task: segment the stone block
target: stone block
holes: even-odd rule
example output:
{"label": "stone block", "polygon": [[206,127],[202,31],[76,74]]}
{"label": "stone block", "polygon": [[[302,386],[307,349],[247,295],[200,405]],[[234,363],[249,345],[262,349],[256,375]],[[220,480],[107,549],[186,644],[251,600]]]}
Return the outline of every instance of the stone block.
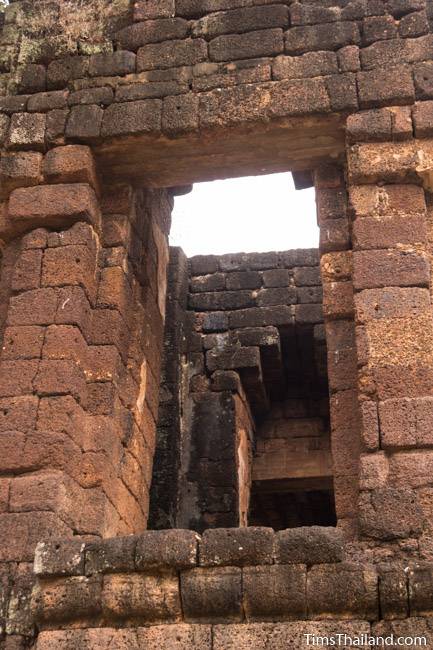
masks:
{"label": "stone block", "polygon": [[58,147],[49,151],[45,156],[43,169],[45,178],[48,183],[84,183],[90,185],[94,190],[98,189],[95,166],[93,156],[89,147],[82,145],[69,145],[64,147]]}
{"label": "stone block", "polygon": [[338,61],[338,65],[341,72],[358,72],[361,68],[359,52],[359,47],[355,45],[350,45],[342,48],[337,52]]}
{"label": "stone block", "polygon": [[131,25],[125,27],[116,33],[115,37],[121,48],[130,51],[135,51],[140,47],[149,44],[178,39],[183,39],[187,37],[189,29],[188,21],[181,18],[170,17],[162,19],[149,20]]}
{"label": "stone block", "polygon": [[339,219],[335,219],[327,221],[320,230],[320,238],[319,247],[321,252],[325,253],[337,251],[346,250],[350,248],[350,243],[349,224],[347,218],[343,218]]}
{"label": "stone block", "polygon": [[29,291],[17,296],[11,298],[8,312],[7,321],[10,326],[16,325],[20,326],[25,325],[46,325],[50,324],[55,320],[58,298],[57,292],[53,289],[36,289],[38,290]]}
{"label": "stone block", "polygon": [[361,533],[365,536],[375,539],[388,540],[418,536],[422,529],[422,511],[417,501],[415,491],[408,489],[399,489],[391,487],[384,487],[361,495],[359,504]]}
{"label": "stone block", "polygon": [[4,114],[0,114],[0,143],[3,145],[5,142],[9,129],[10,122],[10,118],[6,115]]}
{"label": "stone block", "polygon": [[[37,544],[41,539],[51,539],[71,536],[73,531],[52,512],[23,512],[21,513],[5,513],[0,515],[0,558],[2,562],[34,562],[34,551]],[[13,448],[11,445],[10,451],[17,448],[17,437],[14,433],[13,440]],[[14,544],[10,544],[10,539],[14,539]]]}
{"label": "stone block", "polygon": [[307,577],[307,597],[308,615],[312,620],[335,619],[342,619],[377,620],[379,615],[378,600],[378,578],[374,567],[347,563],[342,563],[338,565],[325,565],[313,566],[309,571]]}
{"label": "stone block", "polygon": [[24,432],[35,428],[38,408],[38,398],[35,396],[26,396],[24,397],[8,398],[0,399],[0,432],[13,431],[20,432]]}
{"label": "stone block", "polygon": [[82,540],[59,540],[55,541],[40,542],[36,547],[34,565],[34,572],[36,576],[41,577],[66,576],[75,576],[84,575],[84,549],[85,545]]}
{"label": "stone block", "polygon": [[181,589],[184,619],[188,622],[199,622],[203,620],[214,623],[221,622],[240,622],[242,618],[242,608],[241,569],[237,567],[220,567],[218,568],[199,568],[181,572]]}
{"label": "stone block", "polygon": [[68,106],[83,105],[88,105],[97,104],[101,106],[109,106],[114,100],[114,93],[111,87],[103,86],[104,87],[89,88],[75,91],[70,93],[68,97]]}
{"label": "stone block", "polygon": [[0,361],[0,397],[11,397],[27,395],[31,395],[34,389],[33,385],[38,369],[39,361],[35,359],[29,360]]}
{"label": "stone block", "polygon": [[20,72],[20,77],[18,87],[20,93],[32,93],[44,91],[46,87],[46,78],[47,74],[45,66],[40,64],[29,64],[24,66]]}
{"label": "stone block", "polygon": [[208,55],[208,47],[206,42],[202,39],[186,39],[180,40],[167,41],[163,43],[149,44],[142,47],[138,50],[137,57],[137,72],[141,72],[149,70],[164,69],[175,67],[195,65],[206,60]]}
{"label": "stone block", "polygon": [[129,619],[140,618],[142,622],[174,621],[179,619],[181,615],[181,607],[179,593],[179,583],[178,576],[174,573],[167,572],[163,574],[148,575],[139,573],[108,575],[104,576],[102,596],[102,607],[105,615],[119,619]]}
{"label": "stone block", "polygon": [[319,626],[317,622],[302,621],[281,623],[252,623],[240,625],[214,625],[213,632],[214,650],[247,650],[252,647],[256,650],[282,650],[288,648],[292,650],[304,650],[308,633],[311,645],[314,637],[334,638],[337,643],[338,633],[353,638],[364,634],[366,639],[370,632],[370,623],[358,621],[339,621],[321,621]]}
{"label": "stone block", "polygon": [[219,270],[218,257],[210,255],[208,256],[202,255],[198,255],[193,257],[188,260],[191,273],[192,276],[202,275],[206,275],[215,273]]}
{"label": "stone block", "polygon": [[274,29],[253,31],[243,34],[230,34],[217,37],[210,41],[209,46],[209,56],[211,61],[230,61],[238,59],[272,56],[280,54],[284,51],[283,33],[282,29]]}
{"label": "stone block", "polygon": [[69,109],[55,109],[48,112],[46,116],[46,142],[48,146],[57,146],[65,143],[66,122],[69,116]]}
{"label": "stone block", "polygon": [[320,188],[317,193],[317,218],[320,226],[325,225],[330,220],[345,218],[347,214],[347,195],[345,190],[338,187],[334,188]]}
{"label": "stone block", "polygon": [[275,554],[276,562],[280,564],[307,564],[309,565],[327,563],[341,562],[343,558],[343,538],[341,533],[338,529],[329,527],[310,526],[308,527],[300,527],[277,532],[275,539]]}
{"label": "stone block", "polygon": [[306,605],[306,582],[307,574],[305,565],[289,565],[257,566],[246,566],[242,571],[242,583],[245,614],[247,621],[286,620],[297,620],[306,618],[307,614]]}
{"label": "stone block", "polygon": [[89,63],[89,58],[85,56],[75,56],[62,57],[54,61],[50,62],[47,68],[47,84],[48,88],[57,88],[64,89],[71,80],[78,79],[86,76],[88,71]]}
{"label": "stone block", "polygon": [[104,115],[104,111],[100,106],[94,105],[85,105],[83,106],[73,106],[69,113],[66,126],[65,134],[68,139],[78,140],[83,142],[92,141],[101,135],[102,122]]}
{"label": "stone block", "polygon": [[45,251],[42,266],[42,270],[41,285],[46,287],[53,286],[77,285],[83,287],[91,303],[94,303],[96,292],[96,256],[89,246],[77,245],[63,246],[56,248],[50,248]]}
{"label": "stone block", "polygon": [[408,577],[403,567],[397,564],[387,564],[379,565],[378,569],[379,579],[379,588],[380,610],[383,619],[388,620],[403,619],[408,616],[409,596],[408,591]]}
{"label": "stone block", "polygon": [[82,618],[86,618],[99,615],[101,611],[101,580],[98,576],[89,578],[82,576],[52,579],[38,585],[33,593],[32,602],[32,607],[36,620],[41,623],[46,622],[62,622]]}
{"label": "stone block", "polygon": [[42,360],[39,365],[38,372],[34,379],[34,390],[41,396],[70,394],[79,400],[83,399],[85,391],[85,379],[83,374],[74,362],[70,360]]}
{"label": "stone block", "polygon": [[0,159],[0,171],[1,195],[6,198],[15,188],[37,185],[42,179],[41,169],[42,165],[42,154],[34,152],[17,152],[15,153],[4,153]]}
{"label": "stone block", "polygon": [[424,10],[419,12],[413,12],[401,18],[399,25],[399,33],[402,38],[415,38],[429,33],[429,24],[426,12]]}
{"label": "stone block", "polygon": [[291,325],[294,321],[294,311],[290,305],[280,305],[282,306],[265,307],[246,309],[242,309],[228,313],[230,329],[234,329],[248,327],[259,327],[272,325],[276,326]]}
{"label": "stone block", "polygon": [[85,575],[91,575],[101,573],[133,573],[135,569],[135,553],[137,542],[137,537],[133,535],[126,537],[121,537],[92,542],[85,544],[83,556],[83,563],[85,558]]}
{"label": "stone block", "polygon": [[200,566],[208,567],[229,565],[240,566],[250,566],[264,564],[271,564],[273,560],[273,552],[274,534],[272,528],[256,527],[247,528],[209,529],[205,531],[199,544],[199,556]]}
{"label": "stone block", "polygon": [[410,246],[414,241],[414,233],[417,233],[416,238],[419,244],[426,244],[427,240],[427,224],[424,215],[407,215],[399,217],[383,217],[378,219],[374,217],[368,218],[356,219],[353,225],[353,244],[355,250],[384,249],[395,248],[401,246]]}
{"label": "stone block", "polygon": [[408,288],[392,287],[388,287],[381,289],[368,289],[357,293],[355,300],[357,321],[361,323],[366,323],[374,319],[387,318],[387,319],[394,318],[415,317],[420,316],[430,309],[430,298],[428,289],[424,289],[415,287]]}
{"label": "stone block", "polygon": [[424,254],[411,250],[406,251],[394,250],[370,250],[353,252],[354,274],[353,278],[355,289],[361,290],[363,289],[398,286],[404,287],[413,286],[429,286],[430,274],[429,262]]}
{"label": "stone block", "polygon": [[415,97],[415,89],[411,69],[406,64],[389,69],[376,69],[371,71],[357,72],[357,78],[360,106],[362,108],[371,108],[392,105],[402,105],[414,103]]}
{"label": "stone block", "polygon": [[38,93],[30,97],[27,104],[27,110],[30,112],[45,113],[51,110],[66,108],[68,93],[67,91],[52,91],[48,92]]}
{"label": "stone block", "polygon": [[117,309],[128,321],[128,310],[131,303],[131,290],[122,268],[118,267],[109,267],[102,270],[98,291],[97,303],[99,307]]}
{"label": "stone block", "polygon": [[120,50],[113,53],[96,54],[91,56],[89,62],[88,74],[92,77],[115,76],[123,76],[135,72],[136,57],[131,51]]}
{"label": "stone block", "polygon": [[46,116],[40,113],[14,113],[11,118],[6,144],[6,148],[12,150],[20,150],[45,151],[45,138]]}
{"label": "stone block", "polygon": [[416,97],[418,100],[433,99],[433,62],[427,60],[426,62],[418,63],[413,66],[414,78]]}
{"label": "stone block", "polygon": [[221,273],[216,273],[212,274],[193,277],[190,281],[190,291],[193,293],[198,293],[223,290],[225,287],[225,275]]}
{"label": "stone block", "polygon": [[98,204],[94,191],[89,185],[81,183],[71,184],[48,185],[29,188],[20,188],[13,191],[9,200],[8,215],[12,222],[31,223],[32,227],[42,226],[47,227],[63,227],[79,221],[86,221],[98,228],[100,224],[100,216]]}
{"label": "stone block", "polygon": [[281,55],[275,58],[272,65],[273,78],[277,80],[288,79],[313,78],[314,77],[332,75],[338,73],[337,57],[334,52],[309,52],[299,56],[287,56]]}
{"label": "stone block", "polygon": [[347,120],[347,132],[349,141],[353,143],[360,142],[376,142],[392,140],[392,114],[390,110],[384,108],[364,111],[349,116]]}
{"label": "stone block", "polygon": [[103,137],[107,137],[125,135],[131,135],[140,133],[157,132],[161,129],[162,102],[157,99],[150,99],[141,101],[113,104],[105,110],[102,125],[101,133]]}
{"label": "stone block", "polygon": [[138,628],[137,635],[139,646],[151,650],[158,650],[162,647],[171,648],[174,650],[189,650],[192,648],[198,648],[201,650],[211,650],[212,646],[212,635],[211,626],[203,624],[201,625],[190,625],[182,623],[168,625],[156,625],[146,628]]}
{"label": "stone block", "polygon": [[3,360],[30,359],[40,358],[45,334],[45,329],[37,326],[26,326],[18,327],[7,327],[4,332],[2,352],[1,356]]}
{"label": "stone block", "polygon": [[[290,283],[290,275],[288,269],[272,269],[274,270],[265,271],[263,274],[263,282],[265,287],[268,288],[287,287]],[[233,282],[232,276],[228,276],[227,281],[227,288],[242,288],[234,286],[229,287],[229,281]],[[250,288],[259,288],[260,285],[256,285],[253,287],[247,287]],[[260,275],[256,281],[259,282],[260,280]]]}
{"label": "stone block", "polygon": [[[388,217],[393,216],[400,217],[408,215],[424,215],[426,211],[425,196],[423,188],[417,185],[409,184],[380,185],[363,185],[355,186],[350,189],[350,202],[356,218],[363,217]],[[373,150],[369,146],[366,150],[367,154]]]}
{"label": "stone block", "polygon": [[0,481],[0,514],[8,511],[9,496],[10,482],[10,478],[2,478]]}
{"label": "stone block", "polygon": [[175,4],[174,0],[138,0],[134,3],[133,12],[133,19],[138,22],[160,18],[168,18],[175,15]]}
{"label": "stone block", "polygon": [[19,292],[39,288],[41,281],[42,250],[37,249],[31,250],[24,250],[18,258],[14,268],[11,285],[13,291]]}
{"label": "stone block", "polygon": [[426,101],[424,102],[420,102],[416,104],[413,110],[413,118],[416,137],[431,137],[433,133],[433,101]]}
{"label": "stone block", "polygon": [[175,135],[191,131],[197,130],[199,126],[199,116],[198,112],[199,106],[199,98],[192,92],[187,94],[174,97],[166,97],[163,102],[162,115],[162,131],[170,135]]}
{"label": "stone block", "polygon": [[297,292],[295,287],[282,287],[280,288],[276,288],[262,289],[257,292],[257,296],[255,302],[260,307],[268,306],[287,305],[295,304],[297,301]]}
{"label": "stone block", "polygon": [[300,54],[311,51],[323,51],[336,50],[348,45],[358,44],[360,41],[360,34],[357,24],[353,22],[343,21],[321,25],[301,26],[296,26],[287,31],[285,37],[285,51],[289,54]]}
{"label": "stone block", "polygon": [[384,487],[387,482],[390,469],[387,457],[384,452],[378,452],[374,453],[362,454],[360,457],[360,472],[359,485],[361,490],[369,490]]}
{"label": "stone block", "polygon": [[87,335],[90,325],[90,306],[84,290],[78,286],[69,286],[58,289],[58,306],[55,317],[55,324],[75,325],[79,327],[82,332]]}
{"label": "stone block", "polygon": [[176,529],[177,530],[170,530],[148,531],[137,537],[136,557],[135,562],[137,570],[144,571],[159,569],[165,569],[168,567],[179,569],[185,569],[196,566],[198,562],[198,543],[200,538],[198,534],[193,531]]}
{"label": "stone block", "polygon": [[330,76],[326,80],[326,87],[329,95],[331,108],[332,111],[354,111],[358,110],[358,98],[356,78],[355,74],[350,73],[339,74]]}
{"label": "stone block", "polygon": [[361,442],[364,449],[370,451],[376,451],[379,447],[379,424],[377,403],[372,401],[363,401],[360,405],[362,427],[361,432]]}
{"label": "stone block", "polygon": [[354,313],[354,294],[353,283],[349,281],[341,282],[324,282],[323,287],[323,312],[325,320],[330,320],[351,318]]}
{"label": "stone block", "polygon": [[395,38],[397,37],[397,24],[391,15],[384,15],[382,16],[373,16],[364,18],[363,23],[363,41],[365,45],[369,45],[378,41]]}
{"label": "stone block", "polygon": [[289,23],[289,11],[287,7],[280,5],[274,6],[259,6],[247,7],[220,12],[200,19],[193,23],[192,32],[195,37],[201,37],[211,39],[217,36],[233,33],[251,32],[255,30],[263,30],[280,27],[287,27]]}
{"label": "stone block", "polygon": [[408,573],[409,593],[409,604],[411,616],[431,616],[433,611],[432,603],[433,595],[433,565],[425,563],[420,563],[419,565],[411,568]]}

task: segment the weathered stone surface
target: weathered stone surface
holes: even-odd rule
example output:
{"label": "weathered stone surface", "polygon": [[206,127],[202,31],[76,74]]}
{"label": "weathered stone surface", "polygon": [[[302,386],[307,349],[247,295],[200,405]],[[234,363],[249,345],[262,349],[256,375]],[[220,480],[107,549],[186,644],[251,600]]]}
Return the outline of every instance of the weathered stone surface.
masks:
{"label": "weathered stone surface", "polygon": [[87,146],[81,145],[67,145],[69,146],[55,148],[47,153],[44,159],[44,175],[48,183],[86,183],[92,186],[96,191],[98,188],[95,166],[91,150]]}
{"label": "weathered stone surface", "polygon": [[143,133],[155,131],[159,131],[161,123],[161,118],[162,104],[160,100],[154,99],[140,101],[115,104],[108,107],[104,113],[102,124],[101,132],[103,136],[112,136],[131,135],[137,133]]}
{"label": "weathered stone surface", "polygon": [[242,621],[241,569],[237,567],[222,567],[220,568],[199,568],[181,572],[181,588],[184,617],[186,621],[197,622],[204,620],[215,623],[229,621]]}
{"label": "weathered stone surface", "polygon": [[228,61],[234,59],[240,59],[270,56],[274,56],[283,52],[283,31],[279,29],[254,31],[242,34],[219,36],[212,40],[209,45],[209,56],[211,61]]}
{"label": "weathered stone surface", "polygon": [[150,70],[192,65],[199,63],[206,60],[208,48],[206,42],[202,39],[188,39],[182,40],[167,41],[163,43],[153,44],[149,44],[139,48],[137,55],[137,71],[140,72]]}
{"label": "weathered stone surface", "polygon": [[269,528],[250,527],[242,529],[218,529],[205,531],[199,545],[199,557],[200,565],[205,567],[231,565],[240,566],[248,566],[272,563],[274,536],[273,530]]}
{"label": "weathered stone surface", "polygon": [[318,620],[334,618],[351,619],[349,618],[375,620],[378,616],[378,595],[377,590],[378,578],[374,567],[345,563],[334,565],[322,565],[312,567],[307,576],[307,597],[309,618]]}
{"label": "weathered stone surface", "polygon": [[184,530],[167,530],[165,531],[150,531],[139,536],[137,540],[135,563],[138,570],[153,570],[157,568],[173,567],[179,569],[184,569],[195,566],[198,562],[198,545],[200,538],[194,531]]}
{"label": "weathered stone surface", "polygon": [[360,505],[360,518],[361,532],[368,537],[385,540],[415,536],[421,532],[422,526],[422,514],[421,509],[417,502],[415,493],[409,489],[400,489],[388,487],[378,489],[369,493],[365,493],[361,496]]}
{"label": "weathered stone surface", "polygon": [[329,528],[314,526],[283,530],[277,533],[275,541],[275,551],[276,561],[281,564],[317,564],[339,562],[343,559],[343,539],[340,531],[334,528]]}
{"label": "weathered stone surface", "polygon": [[306,618],[306,582],[307,574],[305,565],[288,565],[245,567],[242,572],[242,580],[245,614],[248,621],[261,620],[297,620]]}
{"label": "weathered stone surface", "polygon": [[151,622],[166,621],[174,621],[180,618],[181,610],[179,592],[179,581],[177,575],[169,573],[162,575],[149,575],[137,573],[133,574],[117,574],[104,576],[102,595],[102,608],[106,615],[122,619],[139,618],[143,621]]}
{"label": "weathered stone surface", "polygon": [[77,221],[87,221],[98,227],[100,222],[100,216],[99,209],[94,191],[89,185],[83,183],[67,184],[49,185],[30,188],[15,189],[10,196],[8,217],[13,221],[30,223],[34,226],[58,226],[69,225]]}
{"label": "weathered stone surface", "polygon": [[76,576],[84,574],[84,550],[85,544],[80,540],[62,540],[55,542],[40,542],[37,547],[35,553],[34,571],[35,575],[43,577],[54,576]]}
{"label": "weathered stone surface", "polygon": [[41,113],[22,113],[18,112],[13,114],[11,118],[6,144],[7,148],[13,150],[22,150],[45,151],[45,136],[46,116]]}

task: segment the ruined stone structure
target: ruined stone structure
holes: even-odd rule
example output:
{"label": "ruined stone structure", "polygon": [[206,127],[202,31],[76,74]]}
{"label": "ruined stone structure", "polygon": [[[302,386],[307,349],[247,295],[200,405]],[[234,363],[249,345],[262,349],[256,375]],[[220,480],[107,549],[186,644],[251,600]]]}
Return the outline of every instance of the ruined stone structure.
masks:
{"label": "ruined stone structure", "polygon": [[[20,0],[8,4],[0,37],[0,237],[2,241],[0,284],[0,650],[196,648],[206,650],[302,648],[307,633],[425,635],[433,648],[433,315],[431,306],[433,237],[433,4],[428,0]],[[173,197],[200,180],[291,170],[299,187],[315,184],[321,255],[310,251],[186,260],[180,250],[169,254],[168,237]]]}

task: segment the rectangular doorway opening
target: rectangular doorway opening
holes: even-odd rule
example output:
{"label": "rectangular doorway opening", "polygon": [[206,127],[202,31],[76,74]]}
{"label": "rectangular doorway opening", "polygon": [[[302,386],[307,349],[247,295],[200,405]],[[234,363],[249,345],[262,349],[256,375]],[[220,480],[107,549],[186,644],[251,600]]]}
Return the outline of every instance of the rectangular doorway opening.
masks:
{"label": "rectangular doorway opening", "polygon": [[176,195],[169,267],[165,350],[158,435],[152,486],[151,525],[155,527],[185,527],[201,531],[212,527],[269,526],[277,530],[301,526],[336,526],[331,453],[327,365],[314,190],[309,187],[296,193],[289,173],[200,184],[187,194]]}

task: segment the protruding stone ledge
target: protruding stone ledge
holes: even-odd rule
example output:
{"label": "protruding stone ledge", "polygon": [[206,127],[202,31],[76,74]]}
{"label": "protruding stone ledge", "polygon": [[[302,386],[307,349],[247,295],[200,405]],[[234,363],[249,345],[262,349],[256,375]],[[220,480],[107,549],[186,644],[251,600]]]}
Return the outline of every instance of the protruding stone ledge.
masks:
{"label": "protruding stone ledge", "polygon": [[[38,580],[33,596],[33,611],[41,629],[60,629],[70,627],[101,627],[137,622],[153,625],[183,621],[190,623],[241,623],[245,621],[344,620],[357,619],[376,621],[383,615],[386,619],[404,619],[408,612],[407,603],[423,616],[429,612],[423,593],[430,594],[432,565],[417,567],[406,576],[403,566],[345,563],[342,536],[337,529],[316,527],[293,529],[276,533],[270,528],[253,527],[240,529],[218,529],[205,531],[202,538],[191,530],[147,531],[142,535],[90,542],[71,540],[40,543],[36,551],[35,570]],[[268,598],[269,592],[279,597]]]}
{"label": "protruding stone ledge", "polygon": [[147,531],[140,535],[114,538],[85,543],[80,540],[65,540],[41,542],[36,549],[34,569],[37,576],[43,578],[114,573],[142,572],[187,569],[197,567],[242,566],[252,566],[278,564],[329,564],[342,562],[344,553],[342,533],[337,528],[313,526],[286,530],[275,533],[272,528],[258,527],[209,529],[205,531],[202,538],[194,531],[178,529],[155,531]]}

